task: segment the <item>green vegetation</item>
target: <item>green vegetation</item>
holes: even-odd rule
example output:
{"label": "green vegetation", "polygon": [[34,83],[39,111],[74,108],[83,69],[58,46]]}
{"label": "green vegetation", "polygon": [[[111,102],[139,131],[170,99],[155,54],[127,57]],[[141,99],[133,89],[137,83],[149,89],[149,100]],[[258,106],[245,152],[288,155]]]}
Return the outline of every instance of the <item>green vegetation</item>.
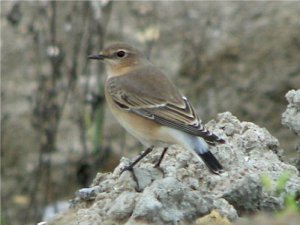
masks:
{"label": "green vegetation", "polygon": [[279,213],[278,211],[279,214],[286,213],[300,213],[300,190],[299,190],[295,193],[288,193],[286,190],[286,186],[291,177],[290,173],[287,171],[283,172],[276,182],[272,180],[266,175],[262,175],[261,178],[261,182],[263,187],[265,191],[272,192],[273,192],[275,196],[280,197],[281,195],[284,201],[284,207]]}

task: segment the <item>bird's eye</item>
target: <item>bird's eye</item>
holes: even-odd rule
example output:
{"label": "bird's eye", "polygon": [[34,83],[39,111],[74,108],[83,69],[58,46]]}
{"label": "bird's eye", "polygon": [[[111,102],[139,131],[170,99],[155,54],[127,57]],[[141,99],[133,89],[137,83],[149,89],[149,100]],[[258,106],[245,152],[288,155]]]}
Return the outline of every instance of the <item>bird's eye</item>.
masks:
{"label": "bird's eye", "polygon": [[119,58],[123,58],[126,54],[126,52],[122,50],[121,50],[117,52],[117,55]]}

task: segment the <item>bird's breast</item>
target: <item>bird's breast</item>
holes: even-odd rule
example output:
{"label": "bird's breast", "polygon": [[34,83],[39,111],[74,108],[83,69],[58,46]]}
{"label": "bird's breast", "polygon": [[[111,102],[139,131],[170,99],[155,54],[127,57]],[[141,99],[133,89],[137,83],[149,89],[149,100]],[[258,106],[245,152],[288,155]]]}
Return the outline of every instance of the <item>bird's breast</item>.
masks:
{"label": "bird's breast", "polygon": [[160,139],[159,135],[159,131],[161,127],[161,125],[151,120],[138,115],[120,108],[113,100],[107,92],[105,95],[107,103],[110,109],[110,110],[119,123],[130,133],[141,142],[148,147],[152,145]]}

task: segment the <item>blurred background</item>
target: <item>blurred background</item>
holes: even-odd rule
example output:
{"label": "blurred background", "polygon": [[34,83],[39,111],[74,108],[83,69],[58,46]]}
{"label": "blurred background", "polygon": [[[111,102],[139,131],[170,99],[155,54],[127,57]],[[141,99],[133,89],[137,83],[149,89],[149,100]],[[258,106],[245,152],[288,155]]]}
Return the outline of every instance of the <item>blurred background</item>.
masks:
{"label": "blurred background", "polygon": [[108,42],[119,41],[128,42],[146,53],[153,63],[161,68],[190,99],[202,119],[206,122],[215,118],[219,112],[230,111],[241,120],[255,123],[266,128],[279,140],[284,151],[284,160],[288,161],[293,158],[297,142],[297,137],[281,125],[281,115],[287,104],[284,95],[289,89],[299,89],[300,83],[300,2],[128,2],[114,2],[107,0],[97,1],[71,2],[40,1],[33,2],[13,1],[1,2],[1,186],[1,196],[2,200],[1,217],[2,224],[31,224],[48,218],[53,211],[68,207],[67,201],[73,198],[76,190],[83,187],[88,187],[94,175],[98,172],[111,171],[118,163],[121,156],[132,157],[142,150],[142,146],[119,126],[105,106],[103,87],[105,73],[102,63],[87,61],[87,55],[99,52]]}

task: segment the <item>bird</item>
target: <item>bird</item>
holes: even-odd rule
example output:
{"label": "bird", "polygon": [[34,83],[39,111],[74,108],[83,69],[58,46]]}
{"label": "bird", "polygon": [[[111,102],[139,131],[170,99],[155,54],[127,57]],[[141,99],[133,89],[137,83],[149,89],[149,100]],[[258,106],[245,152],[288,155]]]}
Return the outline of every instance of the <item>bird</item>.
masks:
{"label": "bird", "polygon": [[133,162],[121,169],[121,173],[127,170],[132,171],[134,166],[144,157],[152,151],[154,147],[163,147],[163,152],[154,167],[159,167],[162,160],[170,145],[177,144],[201,158],[210,171],[215,174],[219,174],[224,171],[223,167],[209,149],[209,145],[221,144],[226,142],[224,140],[205,128],[192,105],[185,95],[183,95],[169,78],[159,68],[152,64],[142,52],[136,48],[126,43],[119,42],[110,44],[97,54],[88,55],[88,59],[104,62],[107,75],[105,82],[105,96],[107,104],[115,118],[123,127],[143,144],[147,148]]}

